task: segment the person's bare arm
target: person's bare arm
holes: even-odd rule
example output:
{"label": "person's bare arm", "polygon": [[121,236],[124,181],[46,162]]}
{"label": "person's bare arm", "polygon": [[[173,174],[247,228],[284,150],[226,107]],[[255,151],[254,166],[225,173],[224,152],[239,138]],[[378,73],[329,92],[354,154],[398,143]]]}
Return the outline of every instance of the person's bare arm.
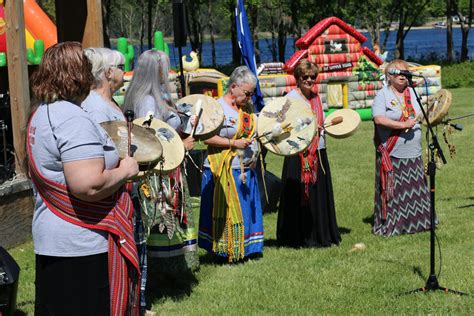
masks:
{"label": "person's bare arm", "polygon": [[101,200],[111,195],[115,192],[130,178],[138,174],[138,164],[133,158],[127,157],[120,161],[120,165],[116,168],[109,170],[105,169],[103,158],[82,160],[67,162],[63,163],[64,173],[67,185],[72,194],[76,197],[84,201],[93,202]]}
{"label": "person's bare arm", "polygon": [[230,139],[216,135],[203,142],[207,145],[215,147],[224,148],[229,148],[244,149],[249,146],[249,145],[252,141],[251,140],[243,139]]}
{"label": "person's bare arm", "polygon": [[413,127],[417,123],[415,119],[411,118],[406,121],[400,122],[401,121],[396,121],[381,115],[373,117],[375,124],[388,128],[393,129],[408,129]]}

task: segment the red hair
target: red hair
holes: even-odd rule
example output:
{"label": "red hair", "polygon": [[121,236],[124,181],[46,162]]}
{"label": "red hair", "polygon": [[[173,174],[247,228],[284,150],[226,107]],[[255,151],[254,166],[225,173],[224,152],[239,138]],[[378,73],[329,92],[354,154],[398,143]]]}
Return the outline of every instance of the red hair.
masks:
{"label": "red hair", "polygon": [[36,100],[40,103],[50,103],[59,100],[66,100],[75,103],[87,96],[94,81],[91,69],[91,64],[85,55],[79,42],[62,42],[54,45],[47,49],[37,70],[33,75],[31,81],[32,92]]}

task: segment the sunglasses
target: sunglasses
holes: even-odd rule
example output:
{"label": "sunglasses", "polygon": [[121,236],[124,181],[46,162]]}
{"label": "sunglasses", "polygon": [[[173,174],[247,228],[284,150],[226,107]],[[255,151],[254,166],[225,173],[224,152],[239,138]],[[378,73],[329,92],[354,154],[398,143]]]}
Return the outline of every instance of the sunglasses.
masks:
{"label": "sunglasses", "polygon": [[112,67],[119,69],[123,71],[125,70],[125,65],[123,64],[119,64],[115,66]]}
{"label": "sunglasses", "polygon": [[302,80],[309,80],[307,79],[311,78],[311,80],[316,80],[317,76],[315,75],[304,75],[300,78],[302,78]]}

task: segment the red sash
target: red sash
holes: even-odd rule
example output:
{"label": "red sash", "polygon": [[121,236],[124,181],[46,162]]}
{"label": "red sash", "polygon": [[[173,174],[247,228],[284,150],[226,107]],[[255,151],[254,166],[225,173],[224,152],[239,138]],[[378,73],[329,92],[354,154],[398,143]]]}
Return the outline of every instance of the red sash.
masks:
{"label": "red sash", "polygon": [[137,282],[131,279],[139,280],[140,272],[137,251],[133,234],[133,224],[132,217],[134,209],[129,194],[124,186],[112,196],[97,202],[89,202],[83,201],[73,196],[65,185],[49,180],[40,173],[33,158],[31,144],[35,141],[31,136],[29,123],[27,141],[28,161],[30,177],[42,199],[50,210],[57,216],[70,223],[83,227],[107,232],[109,237],[108,242],[109,249],[108,254],[108,262],[110,293],[111,315],[118,316],[133,314],[138,315],[138,301],[140,288]]}
{"label": "red sash", "polygon": [[[380,190],[382,202],[382,219],[386,221],[387,215],[387,204],[390,199],[393,198],[394,183],[393,166],[391,160],[390,155],[403,129],[393,129],[386,142],[385,147],[381,141],[376,128],[375,129],[374,137],[376,149],[381,155],[380,176],[380,180],[381,190]],[[406,88],[404,92],[404,100],[407,113],[402,113],[399,121],[403,122],[411,118],[415,117],[415,112],[411,100],[411,96],[409,88]]]}
{"label": "red sash", "polygon": [[312,110],[316,117],[318,127],[318,131],[312,141],[309,147],[303,152],[299,154],[300,159],[301,163],[301,181],[305,187],[302,198],[303,205],[306,205],[309,200],[309,183],[315,184],[317,180],[318,162],[318,157],[317,152],[320,140],[320,134],[323,128],[324,122],[324,118],[322,104],[318,94],[312,94],[309,100]]}

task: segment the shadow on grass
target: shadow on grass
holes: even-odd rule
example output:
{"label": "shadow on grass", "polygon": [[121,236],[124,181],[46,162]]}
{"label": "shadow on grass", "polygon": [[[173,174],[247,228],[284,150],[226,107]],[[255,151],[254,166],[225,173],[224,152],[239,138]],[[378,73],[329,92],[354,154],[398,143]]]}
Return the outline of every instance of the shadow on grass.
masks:
{"label": "shadow on grass", "polygon": [[362,222],[366,224],[371,224],[369,225],[373,226],[374,220],[374,216],[373,214],[369,216],[362,219]]}
{"label": "shadow on grass", "polygon": [[183,255],[167,258],[155,258],[148,256],[147,265],[147,281],[145,294],[147,306],[149,307],[158,301],[165,299],[180,300],[190,296],[192,292],[192,288],[198,284],[198,280],[193,273],[199,269],[199,258],[196,252],[188,252]]}
{"label": "shadow on grass", "polygon": [[170,298],[173,300],[179,300],[191,296],[192,288],[198,284],[198,281],[192,272],[186,272],[178,275],[162,275],[156,276],[152,283],[148,277],[148,280],[145,295],[148,308],[155,303],[160,300],[164,298]]}
{"label": "shadow on grass", "polygon": [[24,301],[16,304],[16,309],[13,314],[15,316],[21,316],[28,315],[28,313],[22,310],[22,308],[28,305],[32,305],[34,310],[35,301],[31,300],[27,300],[29,301]]}
{"label": "shadow on grass", "polygon": [[465,205],[459,206],[456,208],[460,209],[474,207],[474,204],[469,204]]}
{"label": "shadow on grass", "polygon": [[238,261],[229,263],[227,257],[218,256],[210,253],[205,254],[205,255],[200,257],[200,265],[210,265],[223,266],[236,265],[243,264],[249,261],[250,260],[258,260],[262,258],[263,258],[263,254],[259,252],[257,253],[253,253],[243,259],[241,259]]}
{"label": "shadow on grass", "polygon": [[[298,246],[284,245],[280,245],[277,240],[272,238],[273,239],[265,239],[264,242],[264,247],[275,248],[287,248],[294,249],[313,248],[329,248],[331,247],[338,246],[333,244],[331,246],[319,247],[314,247]],[[351,230],[351,229],[343,227],[339,227],[339,231],[341,235],[348,234],[350,234]]]}

